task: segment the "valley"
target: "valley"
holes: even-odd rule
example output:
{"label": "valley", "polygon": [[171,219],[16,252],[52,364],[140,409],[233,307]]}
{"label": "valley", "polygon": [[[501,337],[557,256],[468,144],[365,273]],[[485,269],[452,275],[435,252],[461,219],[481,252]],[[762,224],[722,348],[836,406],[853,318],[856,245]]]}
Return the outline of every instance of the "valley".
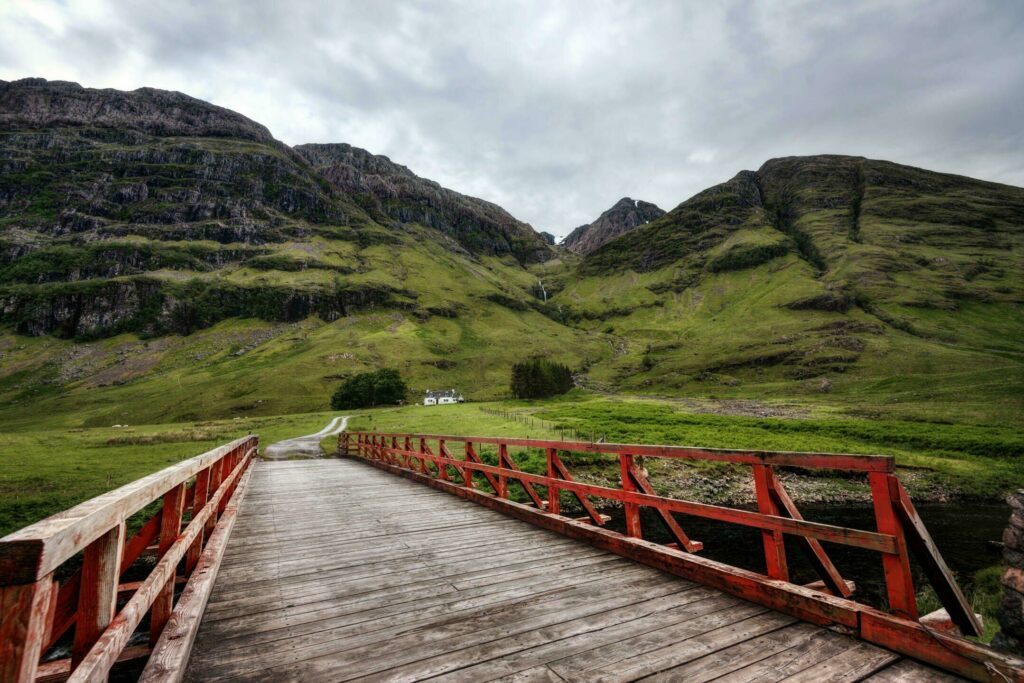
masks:
{"label": "valley", "polygon": [[[24,524],[72,502],[248,428],[271,440],[315,432],[327,422],[330,393],[349,376],[383,367],[397,369],[408,385],[411,404],[427,390],[458,386],[471,403],[435,413],[411,405],[353,415],[354,428],[513,434],[523,429],[632,442],[894,454],[907,469],[908,485],[920,500],[995,500],[1024,482],[1019,460],[1024,447],[1024,190],[877,160],[833,155],[771,159],[666,210],[626,196],[559,246],[493,203],[451,191],[386,158],[344,143],[286,146],[256,121],[182,94],[156,90],[94,90],[63,82],[27,79],[0,83],[0,427],[8,466],[3,475],[7,525]],[[511,364],[538,355],[571,367],[578,388],[566,396],[531,405],[509,401]],[[710,501],[745,502],[745,482],[685,468],[664,475],[668,489]],[[81,441],[95,470],[58,499],[47,497],[75,457],[66,450]],[[857,500],[848,483],[823,479],[797,491],[806,501]]]}

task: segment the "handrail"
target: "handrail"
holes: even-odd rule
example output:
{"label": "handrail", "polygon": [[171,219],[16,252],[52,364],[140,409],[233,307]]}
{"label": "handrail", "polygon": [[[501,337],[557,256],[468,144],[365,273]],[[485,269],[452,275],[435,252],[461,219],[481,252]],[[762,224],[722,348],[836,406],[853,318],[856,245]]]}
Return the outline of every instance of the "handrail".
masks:
{"label": "handrail", "polygon": [[814,469],[828,469],[855,472],[895,472],[895,460],[893,456],[756,450],[746,449],[727,449],[696,447],[532,439],[526,438],[374,432],[377,436],[449,441],[541,448],[554,448],[565,451],[610,454],[629,453],[635,456],[715,461],[754,465],[759,464]]}
{"label": "handrail", "polygon": [[[151,642],[155,643],[171,615],[179,562],[184,558],[186,576],[194,569],[212,532],[257,451],[258,436],[249,435],[173,465],[0,538],[0,681],[28,682],[50,675],[68,676],[71,681],[102,680],[119,657],[125,656],[128,639],[149,611]],[[158,561],[142,582],[123,584],[120,577],[149,549],[155,550]],[[40,664],[42,656],[74,626],[72,657]],[[162,499],[161,509],[131,538],[126,540],[127,520],[153,502]],[[56,580],[54,571],[81,553],[81,568],[61,583]],[[131,596],[119,611],[118,596]],[[148,655],[149,648],[133,648],[135,654]],[[183,529],[182,522],[186,509],[192,514]]]}
{"label": "handrail", "polygon": [[[778,452],[472,436],[361,432],[344,432],[339,435],[339,454],[360,457],[370,464],[639,561],[819,624],[841,626],[864,639],[977,680],[1024,680],[1024,663],[962,638],[936,631],[920,622],[908,552],[912,550],[952,621],[964,635],[980,635],[980,623],[944,562],[896,475],[892,456]],[[876,518],[876,532],[805,521],[775,473],[779,466],[852,472],[864,475],[869,485]],[[758,512],[671,498],[655,494],[639,456],[729,462],[751,467]],[[766,571],[763,575],[698,556],[704,544],[689,538],[673,513],[712,519],[761,529]],[[854,584],[844,579],[830,560],[820,540],[880,552],[885,575],[888,612],[851,600]],[[600,453],[618,456],[620,488],[575,482],[560,456],[562,452]],[[800,536],[821,581],[805,586],[791,583],[783,535]],[[639,508],[653,508],[676,541],[667,545],[645,540]],[[521,471],[509,450],[510,446],[541,449],[545,453],[546,474]],[[602,528],[609,518],[599,513],[590,497],[620,502],[625,510],[625,535]],[[573,495],[588,516],[576,519],[561,515],[561,491]],[[509,481],[519,483],[529,500],[525,505],[509,499]],[[497,446],[497,454],[488,454],[488,463],[476,449],[481,444]],[[464,454],[456,459],[450,446],[461,442]]]}

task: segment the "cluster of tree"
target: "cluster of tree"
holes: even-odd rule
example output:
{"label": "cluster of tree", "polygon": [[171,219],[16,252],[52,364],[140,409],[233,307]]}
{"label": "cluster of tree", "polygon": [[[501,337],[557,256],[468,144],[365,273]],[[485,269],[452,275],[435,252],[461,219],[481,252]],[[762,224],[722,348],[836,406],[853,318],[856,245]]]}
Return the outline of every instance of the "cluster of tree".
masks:
{"label": "cluster of tree", "polygon": [[397,370],[390,369],[381,369],[376,371],[361,373],[347,379],[333,394],[331,404],[333,409],[352,409],[385,405],[394,405],[403,401],[408,391],[407,386]]}
{"label": "cluster of tree", "polygon": [[573,388],[574,384],[571,370],[567,366],[542,358],[533,358],[526,361],[514,364],[512,368],[511,379],[511,391],[516,398],[542,398],[565,393]]}

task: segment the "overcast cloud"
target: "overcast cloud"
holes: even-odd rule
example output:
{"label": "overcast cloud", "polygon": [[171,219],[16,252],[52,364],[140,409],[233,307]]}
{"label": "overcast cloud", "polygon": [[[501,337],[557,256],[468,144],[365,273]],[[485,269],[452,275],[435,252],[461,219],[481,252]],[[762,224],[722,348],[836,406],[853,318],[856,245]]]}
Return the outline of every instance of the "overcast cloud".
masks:
{"label": "overcast cloud", "polygon": [[6,0],[0,4],[0,79],[34,76],[76,81],[86,86],[127,89],[148,86],[181,91],[240,112],[268,126],[276,137],[290,144],[345,141],[384,155],[456,190],[495,201],[536,228],[562,236],[578,224],[589,222],[623,195],[647,200],[669,209],[699,191],[776,156],[827,153],[862,155],[1024,186],[1024,2],[905,0],[897,2],[553,2],[302,2],[147,2]]}

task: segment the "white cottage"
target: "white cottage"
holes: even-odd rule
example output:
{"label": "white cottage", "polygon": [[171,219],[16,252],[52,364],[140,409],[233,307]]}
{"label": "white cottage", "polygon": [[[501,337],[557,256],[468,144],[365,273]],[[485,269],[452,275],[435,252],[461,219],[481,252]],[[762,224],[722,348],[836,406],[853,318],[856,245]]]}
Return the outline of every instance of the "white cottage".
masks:
{"label": "white cottage", "polygon": [[423,405],[427,406],[436,405],[445,405],[465,402],[465,397],[454,389],[435,391],[427,390],[424,397]]}

